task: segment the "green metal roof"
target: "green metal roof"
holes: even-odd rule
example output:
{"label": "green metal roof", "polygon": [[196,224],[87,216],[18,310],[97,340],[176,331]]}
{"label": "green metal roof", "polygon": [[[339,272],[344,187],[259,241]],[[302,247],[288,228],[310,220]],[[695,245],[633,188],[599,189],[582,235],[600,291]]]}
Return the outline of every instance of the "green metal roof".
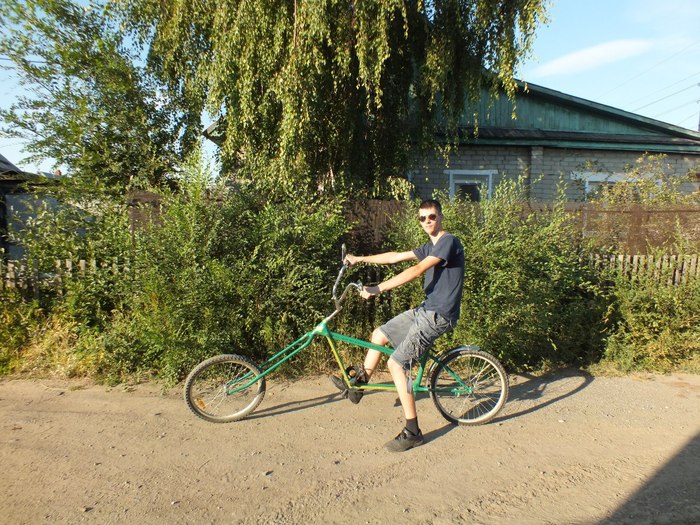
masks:
{"label": "green metal roof", "polygon": [[[478,134],[474,134],[474,123],[465,117],[460,130],[467,143],[529,146],[538,145],[551,147],[640,151],[700,154],[700,133],[677,126],[532,84],[518,82],[519,88],[515,97],[515,104],[504,95],[490,102],[484,93],[476,109],[479,115]],[[472,109],[464,115],[473,114]]]}

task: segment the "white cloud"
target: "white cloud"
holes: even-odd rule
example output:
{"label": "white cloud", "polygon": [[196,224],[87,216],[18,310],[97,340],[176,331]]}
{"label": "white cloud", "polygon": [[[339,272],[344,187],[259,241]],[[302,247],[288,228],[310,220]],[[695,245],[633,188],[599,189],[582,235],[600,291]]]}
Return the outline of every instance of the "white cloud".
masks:
{"label": "white cloud", "polygon": [[574,52],[548,62],[534,69],[530,74],[530,78],[574,74],[594,69],[602,65],[620,61],[643,53],[652,47],[652,42],[648,40],[632,39],[611,41]]}

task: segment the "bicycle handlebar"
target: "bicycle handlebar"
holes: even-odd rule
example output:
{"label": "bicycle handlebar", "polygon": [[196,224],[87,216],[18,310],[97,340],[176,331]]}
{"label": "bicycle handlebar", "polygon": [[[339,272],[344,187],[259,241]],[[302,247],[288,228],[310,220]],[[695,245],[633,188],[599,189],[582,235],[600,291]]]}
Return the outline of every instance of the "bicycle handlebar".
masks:
{"label": "bicycle handlebar", "polygon": [[345,288],[340,297],[337,296],[337,288],[344,274],[349,267],[345,262],[346,252],[346,247],[343,243],[341,253],[342,261],[342,265],[339,271],[338,276],[333,287],[332,294],[337,310],[340,310],[342,304],[350,288],[354,288],[358,290],[362,290],[363,286],[361,282],[349,283]]}

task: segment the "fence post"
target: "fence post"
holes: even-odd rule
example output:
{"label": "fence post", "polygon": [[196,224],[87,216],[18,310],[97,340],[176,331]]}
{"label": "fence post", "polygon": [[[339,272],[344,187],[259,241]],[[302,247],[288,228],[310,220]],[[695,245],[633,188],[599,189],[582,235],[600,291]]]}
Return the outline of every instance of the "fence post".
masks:
{"label": "fence post", "polygon": [[700,265],[698,265],[698,254],[694,254],[690,256],[687,273],[689,278],[692,276],[693,278],[700,277],[700,270],[699,272]]}
{"label": "fence post", "polygon": [[32,293],[36,299],[41,299],[41,289],[39,273],[39,266],[38,262],[35,258],[32,262]]}
{"label": "fence post", "polygon": [[16,280],[15,261],[8,261],[7,266],[7,287],[11,289],[16,288]]}

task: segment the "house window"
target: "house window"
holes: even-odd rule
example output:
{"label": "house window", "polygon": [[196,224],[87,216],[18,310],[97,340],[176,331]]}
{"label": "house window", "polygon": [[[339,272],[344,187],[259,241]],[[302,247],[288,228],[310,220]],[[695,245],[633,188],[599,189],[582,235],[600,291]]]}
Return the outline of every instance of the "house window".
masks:
{"label": "house window", "polygon": [[616,183],[627,179],[624,173],[587,172],[586,172],[571,172],[571,179],[579,181],[583,184],[584,193],[587,198],[595,195],[606,187],[611,187]]}
{"label": "house window", "polygon": [[497,174],[497,170],[447,170],[444,172],[449,178],[449,190],[451,198],[459,198],[475,202],[479,202],[483,199],[491,198],[493,190],[493,177]]}

